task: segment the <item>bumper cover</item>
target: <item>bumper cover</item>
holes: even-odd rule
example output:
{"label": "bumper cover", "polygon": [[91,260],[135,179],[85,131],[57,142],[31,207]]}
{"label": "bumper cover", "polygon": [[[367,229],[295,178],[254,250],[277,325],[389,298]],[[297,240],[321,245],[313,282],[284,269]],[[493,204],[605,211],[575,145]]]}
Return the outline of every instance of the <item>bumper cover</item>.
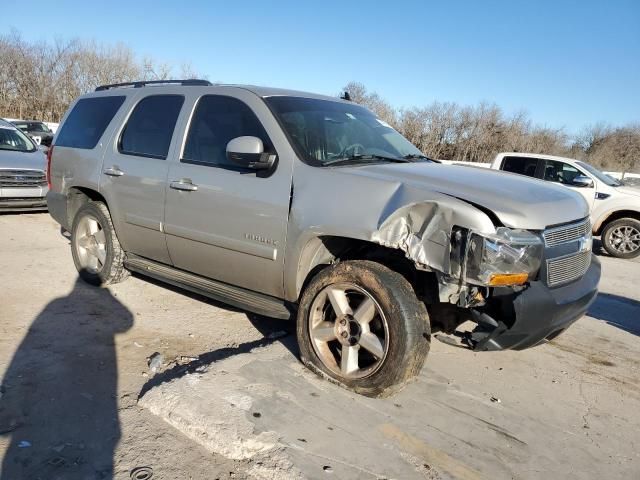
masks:
{"label": "bumper cover", "polygon": [[66,195],[49,191],[46,196],[46,200],[48,207],[49,213],[53,219],[57,221],[61,226],[67,230],[71,230],[68,224],[67,209],[67,199]]}
{"label": "bumper cover", "polygon": [[34,210],[43,211],[47,210],[47,203],[44,197],[23,197],[25,198],[17,197],[16,198],[10,197],[0,197],[0,212],[8,212],[27,211]]}
{"label": "bumper cover", "polygon": [[554,338],[561,333],[573,323],[584,315],[597,296],[597,289],[601,274],[601,267],[598,259],[592,254],[592,262],[587,272],[581,279],[566,286],[551,289],[541,282],[532,282],[528,288],[519,294],[515,295],[512,303],[515,319],[510,327],[496,318],[498,327],[479,340],[474,346],[474,350],[481,351],[491,351],[511,349],[520,350],[532,347]]}

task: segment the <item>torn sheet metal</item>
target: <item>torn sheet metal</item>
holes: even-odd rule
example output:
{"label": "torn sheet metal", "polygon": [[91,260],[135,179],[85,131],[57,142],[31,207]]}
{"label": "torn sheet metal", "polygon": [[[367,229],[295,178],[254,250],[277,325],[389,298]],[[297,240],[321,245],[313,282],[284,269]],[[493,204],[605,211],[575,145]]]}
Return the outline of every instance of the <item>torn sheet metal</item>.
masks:
{"label": "torn sheet metal", "polygon": [[324,243],[326,238],[354,239],[367,241],[400,250],[421,270],[441,272],[449,276],[459,271],[459,266],[451,265],[450,254],[451,230],[456,226],[482,233],[495,233],[495,225],[485,213],[470,203],[445,193],[424,189],[420,182],[408,179],[402,182],[389,175],[388,168],[365,166],[357,168],[317,168],[301,166],[300,171],[312,170],[313,175],[298,175],[295,180],[295,192],[291,206],[287,235],[287,258],[285,262],[285,288],[287,300],[296,301],[308,274],[317,264],[330,262],[340,251],[338,240],[336,248]]}
{"label": "torn sheet metal", "polygon": [[[460,225],[471,226],[480,225],[484,228],[493,228],[487,216],[457,198],[442,198],[438,201],[430,201],[410,204],[396,210],[384,220],[378,230],[372,234],[372,240],[385,246],[399,249],[405,252],[406,257],[413,261],[417,269],[436,272],[438,280],[440,301],[466,307],[469,301],[469,288],[460,281],[461,270],[464,254],[460,248],[452,248],[452,236]],[[478,219],[486,219],[485,223]]]}
{"label": "torn sheet metal", "polygon": [[449,257],[451,230],[455,223],[455,211],[439,202],[424,202],[409,205],[399,208],[385,220],[377,231],[373,233],[372,240],[385,246],[401,249],[421,270],[435,270],[445,273],[450,273],[450,264]]}

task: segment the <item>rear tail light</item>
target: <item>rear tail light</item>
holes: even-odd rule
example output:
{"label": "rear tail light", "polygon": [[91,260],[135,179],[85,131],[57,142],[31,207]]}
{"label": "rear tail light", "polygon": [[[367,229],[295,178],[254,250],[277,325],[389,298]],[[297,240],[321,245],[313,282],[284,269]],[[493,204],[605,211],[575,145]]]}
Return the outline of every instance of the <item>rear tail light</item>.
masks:
{"label": "rear tail light", "polygon": [[48,188],[50,189],[52,188],[51,177],[51,166],[52,156],[54,147],[55,146],[51,145],[48,150],[46,155],[47,159],[46,176]]}

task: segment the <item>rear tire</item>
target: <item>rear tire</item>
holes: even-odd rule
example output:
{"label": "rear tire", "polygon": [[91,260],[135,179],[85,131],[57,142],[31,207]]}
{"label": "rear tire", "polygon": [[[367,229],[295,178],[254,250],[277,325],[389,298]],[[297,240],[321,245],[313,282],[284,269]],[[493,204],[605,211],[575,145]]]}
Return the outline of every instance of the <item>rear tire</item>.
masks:
{"label": "rear tire", "polygon": [[388,396],[400,389],[420,372],[430,348],[430,322],[425,306],[417,297],[411,285],[402,275],[380,264],[370,261],[345,261],[326,268],[314,277],[303,292],[299,306],[297,322],[297,334],[302,362],[319,375],[363,395],[374,397]]}
{"label": "rear tire", "polygon": [[88,283],[98,286],[104,286],[121,282],[129,276],[129,272],[124,267],[125,254],[117,238],[110,215],[109,210],[103,202],[90,202],[81,207],[74,218],[71,235],[71,247],[74,263],[82,279]]}
{"label": "rear tire", "polygon": [[640,255],[640,221],[633,218],[621,218],[607,224],[602,231],[601,236],[602,244],[604,248],[611,256],[624,259],[634,258]]}

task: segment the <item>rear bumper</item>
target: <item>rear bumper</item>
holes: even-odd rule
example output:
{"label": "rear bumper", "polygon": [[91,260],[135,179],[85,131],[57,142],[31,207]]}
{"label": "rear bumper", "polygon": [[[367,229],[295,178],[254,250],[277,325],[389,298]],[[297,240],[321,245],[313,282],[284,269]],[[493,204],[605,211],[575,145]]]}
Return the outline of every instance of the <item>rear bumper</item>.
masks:
{"label": "rear bumper", "polygon": [[70,230],[70,226],[68,225],[67,206],[67,196],[63,194],[49,191],[46,196],[46,201],[50,215],[57,222],[66,230]]}
{"label": "rear bumper", "polygon": [[520,350],[538,345],[556,337],[585,314],[597,295],[597,289],[601,274],[601,268],[599,260],[592,254],[592,262],[586,274],[579,280],[563,287],[551,289],[541,282],[532,282],[529,287],[521,293],[513,295],[509,301],[513,318],[507,322],[494,317],[499,326],[486,335],[479,339],[474,346],[474,350],[485,351],[491,351],[511,349]]}

